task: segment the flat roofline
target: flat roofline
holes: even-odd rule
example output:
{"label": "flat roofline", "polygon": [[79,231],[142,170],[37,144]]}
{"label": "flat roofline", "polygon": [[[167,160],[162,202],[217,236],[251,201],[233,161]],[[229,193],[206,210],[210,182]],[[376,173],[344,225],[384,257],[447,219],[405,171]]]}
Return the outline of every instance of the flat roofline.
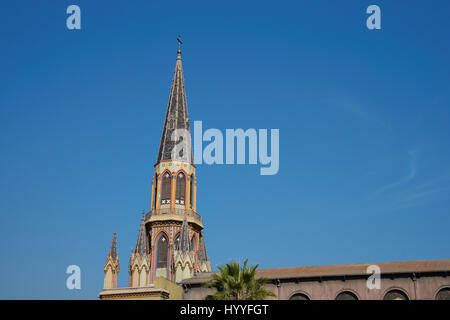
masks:
{"label": "flat roofline", "polygon": [[[266,277],[270,279],[308,278],[342,276],[358,276],[367,275],[367,267],[371,265],[376,265],[380,268],[381,274],[423,273],[438,272],[450,272],[450,258],[443,260],[404,261],[396,262],[387,262],[369,263],[351,264],[331,265],[281,268],[263,269],[259,269],[256,273],[257,277]],[[200,273],[191,278],[183,280],[181,284],[200,284],[210,280],[213,272],[204,274]]]}
{"label": "flat roofline", "polygon": [[169,294],[170,293],[168,290],[160,288],[155,288],[153,284],[145,287],[125,287],[121,288],[103,289],[99,294],[99,296],[115,295],[120,294],[124,294],[131,293],[135,294],[146,293],[160,293],[160,292]]}

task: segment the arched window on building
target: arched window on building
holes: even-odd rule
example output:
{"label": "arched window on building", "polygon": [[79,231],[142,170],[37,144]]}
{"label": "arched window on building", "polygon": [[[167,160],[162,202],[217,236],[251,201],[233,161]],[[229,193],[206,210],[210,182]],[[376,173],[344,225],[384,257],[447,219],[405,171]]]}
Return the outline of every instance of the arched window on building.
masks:
{"label": "arched window on building", "polygon": [[310,300],[308,296],[302,293],[295,293],[295,294],[291,296],[289,300]]}
{"label": "arched window on building", "polygon": [[171,175],[167,172],[166,171],[163,175],[162,179],[161,194],[161,204],[170,204],[171,198],[171,184],[172,182]]}
{"label": "arched window on building", "polygon": [[180,250],[180,234],[179,234],[175,237],[174,242],[174,249],[176,250]]}
{"label": "arched window on building", "polygon": [[390,290],[390,291],[386,293],[383,299],[384,300],[409,300],[406,294],[400,290]]}
{"label": "arched window on building", "polygon": [[439,291],[436,296],[436,300],[450,300],[450,288],[447,287],[440,290]]}
{"label": "arched window on building", "polygon": [[180,172],[177,177],[176,184],[176,198],[175,203],[184,205],[185,204],[186,192],[186,179],[185,175],[181,172]]}
{"label": "arched window on building", "polygon": [[190,249],[191,251],[195,251],[195,238],[193,235],[191,239]]}
{"label": "arched window on building", "polygon": [[349,291],[343,291],[337,295],[336,300],[358,300],[357,296],[353,293]]}
{"label": "arched window on building", "polygon": [[156,208],[157,201],[158,189],[158,181],[159,183],[157,175],[155,175],[154,192],[153,207],[155,210]]}
{"label": "arched window on building", "polygon": [[190,209],[193,209],[194,192],[194,186],[193,188],[194,184],[193,186],[194,180],[194,175],[191,175],[190,178]]}
{"label": "arched window on building", "polygon": [[159,239],[157,245],[157,268],[165,268],[167,267],[168,247],[168,240],[166,236],[162,235]]}

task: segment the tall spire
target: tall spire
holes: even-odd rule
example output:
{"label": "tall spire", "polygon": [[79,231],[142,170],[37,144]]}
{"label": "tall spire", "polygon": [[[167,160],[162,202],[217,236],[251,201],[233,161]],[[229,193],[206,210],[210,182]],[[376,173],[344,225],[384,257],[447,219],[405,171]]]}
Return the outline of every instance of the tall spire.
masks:
{"label": "tall spire", "polygon": [[115,261],[117,257],[117,248],[116,235],[116,231],[114,230],[112,242],[110,249],[109,256]]}
{"label": "tall spire", "polygon": [[135,254],[138,253],[142,256],[148,254],[147,239],[146,231],[145,226],[144,220],[145,218],[145,212],[143,209],[143,214],[141,222],[139,231],[136,245]]}
{"label": "tall spire", "polygon": [[[172,154],[173,149],[175,144],[172,135],[175,129],[186,129],[190,134],[190,126],[188,114],[183,72],[181,56],[181,45],[182,43],[179,35],[177,39],[179,44],[176,63],[166,113],[160,144],[157,161],[158,163],[162,160],[175,160]],[[180,154],[176,156],[183,158],[192,163],[192,147],[191,149],[190,138],[188,142],[190,151],[187,155]],[[182,139],[176,139],[176,141],[180,141]]]}

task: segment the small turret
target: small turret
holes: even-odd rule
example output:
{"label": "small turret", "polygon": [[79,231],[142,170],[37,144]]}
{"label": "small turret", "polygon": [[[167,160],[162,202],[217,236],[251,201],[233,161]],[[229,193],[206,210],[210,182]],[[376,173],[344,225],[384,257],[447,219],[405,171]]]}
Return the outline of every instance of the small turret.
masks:
{"label": "small turret", "polygon": [[105,275],[104,280],[104,289],[110,289],[117,288],[117,282],[119,270],[119,260],[117,252],[116,230],[113,234],[112,244],[109,251],[107,257],[104,268]]}
{"label": "small turret", "polygon": [[150,280],[150,263],[151,263],[149,250],[148,245],[149,245],[148,240],[145,224],[145,211],[143,210],[142,214],[142,218],[136,244],[135,250],[131,252],[129,266],[129,287],[144,287],[148,285]]}

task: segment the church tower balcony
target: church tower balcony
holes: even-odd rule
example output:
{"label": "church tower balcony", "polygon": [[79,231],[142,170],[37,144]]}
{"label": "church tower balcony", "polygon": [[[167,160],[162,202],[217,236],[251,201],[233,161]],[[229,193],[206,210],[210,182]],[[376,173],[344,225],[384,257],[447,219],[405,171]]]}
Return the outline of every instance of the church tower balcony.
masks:
{"label": "church tower balcony", "polygon": [[199,214],[191,210],[187,212],[185,209],[173,208],[162,208],[162,209],[150,211],[145,216],[145,224],[150,223],[168,221],[173,221],[182,222],[186,215],[188,223],[192,224],[199,228],[199,229],[203,229],[202,218]]}

